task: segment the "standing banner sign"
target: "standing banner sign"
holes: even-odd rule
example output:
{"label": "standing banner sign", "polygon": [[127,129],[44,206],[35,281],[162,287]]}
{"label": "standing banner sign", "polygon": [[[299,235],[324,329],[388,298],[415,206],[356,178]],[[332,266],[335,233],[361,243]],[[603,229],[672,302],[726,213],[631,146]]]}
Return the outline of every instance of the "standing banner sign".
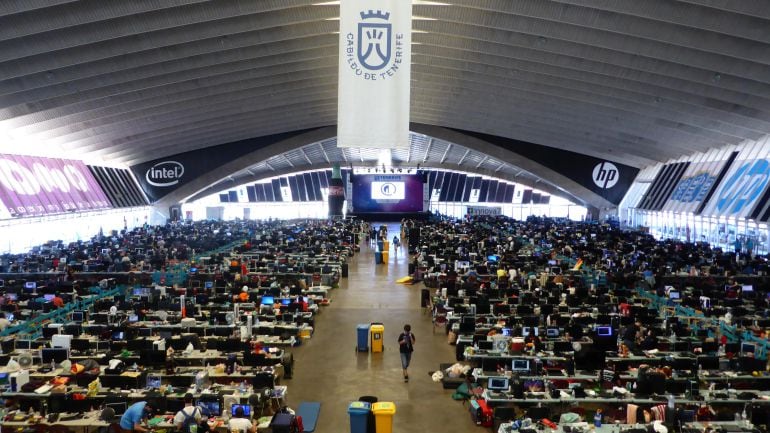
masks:
{"label": "standing banner sign", "polygon": [[340,0],[340,42],[338,100],[338,147],[395,148],[408,148],[409,142],[412,0]]}

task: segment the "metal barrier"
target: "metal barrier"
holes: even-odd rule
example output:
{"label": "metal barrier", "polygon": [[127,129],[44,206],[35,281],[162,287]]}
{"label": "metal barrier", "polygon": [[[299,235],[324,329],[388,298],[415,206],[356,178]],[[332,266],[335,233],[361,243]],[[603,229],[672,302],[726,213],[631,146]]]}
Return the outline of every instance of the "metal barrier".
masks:
{"label": "metal barrier", "polygon": [[101,299],[121,294],[125,287],[121,285],[111,289],[104,289],[97,287],[91,287],[91,295],[85,298],[81,298],[76,301],[68,303],[62,307],[48,313],[44,313],[25,321],[18,325],[7,328],[0,333],[0,338],[11,335],[24,336],[29,339],[34,339],[41,336],[43,327],[49,323],[65,323],[69,314],[74,311],[87,310],[96,302]]}

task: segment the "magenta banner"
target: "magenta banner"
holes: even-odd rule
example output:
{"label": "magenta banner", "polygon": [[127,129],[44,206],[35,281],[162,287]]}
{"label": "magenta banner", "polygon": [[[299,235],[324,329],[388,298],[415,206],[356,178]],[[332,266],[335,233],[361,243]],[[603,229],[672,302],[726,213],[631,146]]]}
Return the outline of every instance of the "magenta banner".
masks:
{"label": "magenta banner", "polygon": [[36,216],[72,212],[79,212],[111,208],[109,201],[84,163],[80,161],[16,155],[0,155],[0,200],[12,217]]}

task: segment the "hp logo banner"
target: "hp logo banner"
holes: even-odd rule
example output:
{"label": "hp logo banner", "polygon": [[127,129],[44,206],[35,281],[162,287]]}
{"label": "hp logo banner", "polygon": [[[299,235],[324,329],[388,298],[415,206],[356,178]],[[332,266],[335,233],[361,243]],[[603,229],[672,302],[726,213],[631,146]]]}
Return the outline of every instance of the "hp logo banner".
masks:
{"label": "hp logo banner", "polygon": [[598,164],[594,167],[592,177],[596,186],[603,189],[609,189],[615,186],[619,179],[619,170],[613,163],[604,161]]}

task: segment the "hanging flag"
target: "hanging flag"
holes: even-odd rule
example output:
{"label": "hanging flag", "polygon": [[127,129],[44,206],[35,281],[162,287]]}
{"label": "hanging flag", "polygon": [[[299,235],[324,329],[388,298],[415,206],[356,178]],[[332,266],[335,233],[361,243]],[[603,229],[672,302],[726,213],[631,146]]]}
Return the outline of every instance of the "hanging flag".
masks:
{"label": "hanging flag", "polygon": [[338,98],[338,147],[407,148],[409,143],[410,87],[411,63],[411,28],[412,0],[340,0],[340,44]]}

